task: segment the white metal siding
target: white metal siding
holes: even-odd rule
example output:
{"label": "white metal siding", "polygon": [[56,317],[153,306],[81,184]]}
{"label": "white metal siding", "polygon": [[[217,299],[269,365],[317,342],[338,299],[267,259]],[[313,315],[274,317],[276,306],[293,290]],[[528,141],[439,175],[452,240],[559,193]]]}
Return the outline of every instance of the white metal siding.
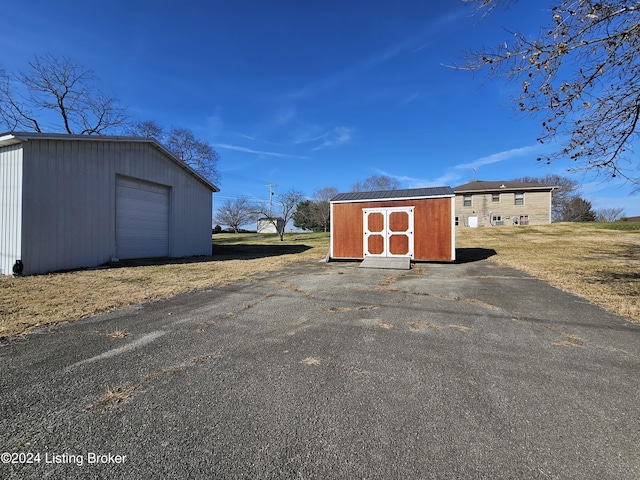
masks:
{"label": "white metal siding", "polygon": [[20,144],[7,147],[0,148],[0,275],[11,275],[16,260],[21,259],[21,234],[22,228],[21,224],[22,210],[22,149]]}
{"label": "white metal siding", "polygon": [[116,234],[117,256],[122,259],[149,257],[163,257],[169,255],[169,229],[170,189],[165,186],[150,183],[135,179],[118,177],[116,189]]}
{"label": "white metal siding", "polygon": [[116,238],[116,179],[120,176],[142,179],[148,182],[171,186],[171,208],[169,212],[169,256],[211,255],[211,189],[182,168],[160,150],[148,143],[119,141],[103,141],[99,139],[93,140],[31,139],[24,142],[23,183],[22,256],[26,274],[95,266],[106,262],[117,255]]}

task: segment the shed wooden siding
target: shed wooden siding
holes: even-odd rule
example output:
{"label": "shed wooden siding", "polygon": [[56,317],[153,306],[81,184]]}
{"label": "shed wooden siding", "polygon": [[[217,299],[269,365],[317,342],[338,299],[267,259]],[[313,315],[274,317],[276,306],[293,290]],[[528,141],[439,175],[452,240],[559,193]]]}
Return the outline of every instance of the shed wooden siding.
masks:
{"label": "shed wooden siding", "polygon": [[12,269],[16,259],[21,259],[21,230],[22,208],[22,150],[19,145],[12,145],[7,147],[0,147],[0,275],[12,274]]}
{"label": "shed wooden siding", "polygon": [[115,229],[116,177],[120,175],[136,178],[172,187],[172,204],[170,214],[170,256],[211,255],[211,190],[179,166],[160,150],[145,142],[89,141],[31,139],[21,144],[24,151],[22,255],[26,274],[97,265],[109,261],[117,252]]}
{"label": "shed wooden siding", "polygon": [[454,240],[452,230],[453,207],[452,197],[445,198],[413,199],[402,200],[343,203],[333,203],[331,235],[332,239],[332,258],[349,258],[358,259],[364,257],[363,246],[363,208],[383,208],[409,206],[414,206],[414,260],[451,260]]}

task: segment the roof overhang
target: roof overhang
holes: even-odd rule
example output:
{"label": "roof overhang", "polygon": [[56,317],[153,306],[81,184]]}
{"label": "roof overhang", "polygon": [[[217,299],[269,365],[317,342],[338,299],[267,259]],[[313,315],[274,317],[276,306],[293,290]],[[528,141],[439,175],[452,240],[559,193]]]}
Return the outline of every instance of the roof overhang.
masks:
{"label": "roof overhang", "polygon": [[420,199],[447,198],[452,198],[456,195],[450,187],[431,187],[429,188],[399,189],[400,190],[385,190],[361,192],[351,192],[341,193],[337,195],[330,200],[331,204],[347,203],[380,202]]}
{"label": "roof overhang", "polygon": [[395,197],[375,198],[371,198],[339,200],[332,200],[329,202],[335,204],[348,203],[380,202],[392,201],[411,200],[431,199],[440,198],[452,198],[456,195],[452,194],[445,194],[441,195],[414,196],[406,197],[408,196]]}
{"label": "roof overhang", "polygon": [[517,186],[512,187],[496,188],[472,189],[454,190],[455,194],[476,193],[492,193],[503,192],[526,191],[549,191],[560,188],[559,186],[539,186],[533,187]]}
{"label": "roof overhang", "polygon": [[93,135],[80,135],[30,132],[17,132],[13,133],[4,133],[0,134],[0,147],[14,145],[27,142],[31,140],[83,141],[133,143],[144,143],[149,144],[160,151],[174,162],[181,168],[211,189],[212,192],[218,192],[221,190],[205,178],[188,165],[181,161],[156,140],[152,138],[142,137],[113,136]]}

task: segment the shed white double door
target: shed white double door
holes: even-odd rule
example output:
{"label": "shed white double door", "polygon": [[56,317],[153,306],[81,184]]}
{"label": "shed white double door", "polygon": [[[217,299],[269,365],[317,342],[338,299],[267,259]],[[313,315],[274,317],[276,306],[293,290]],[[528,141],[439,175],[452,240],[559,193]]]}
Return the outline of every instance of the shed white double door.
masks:
{"label": "shed white double door", "polygon": [[364,243],[364,256],[391,257],[414,257],[414,207],[394,207],[392,208],[373,208],[363,209]]}
{"label": "shed white double door", "polygon": [[170,201],[170,188],[166,186],[126,177],[117,177],[116,184],[116,242],[117,256],[122,259],[169,256],[169,223]]}

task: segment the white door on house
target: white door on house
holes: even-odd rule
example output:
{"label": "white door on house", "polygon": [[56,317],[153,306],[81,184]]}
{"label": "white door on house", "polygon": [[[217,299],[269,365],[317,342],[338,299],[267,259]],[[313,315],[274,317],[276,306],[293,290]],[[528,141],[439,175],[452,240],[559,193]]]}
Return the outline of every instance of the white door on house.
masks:
{"label": "white door on house", "polygon": [[117,256],[122,259],[152,257],[162,257],[169,256],[169,222],[170,188],[166,186],[126,177],[118,177],[116,183],[116,242]]}
{"label": "white door on house", "polygon": [[414,207],[395,207],[393,208],[381,208],[363,209],[364,221],[364,251],[365,257],[371,256],[384,257],[413,257],[414,243]]}

